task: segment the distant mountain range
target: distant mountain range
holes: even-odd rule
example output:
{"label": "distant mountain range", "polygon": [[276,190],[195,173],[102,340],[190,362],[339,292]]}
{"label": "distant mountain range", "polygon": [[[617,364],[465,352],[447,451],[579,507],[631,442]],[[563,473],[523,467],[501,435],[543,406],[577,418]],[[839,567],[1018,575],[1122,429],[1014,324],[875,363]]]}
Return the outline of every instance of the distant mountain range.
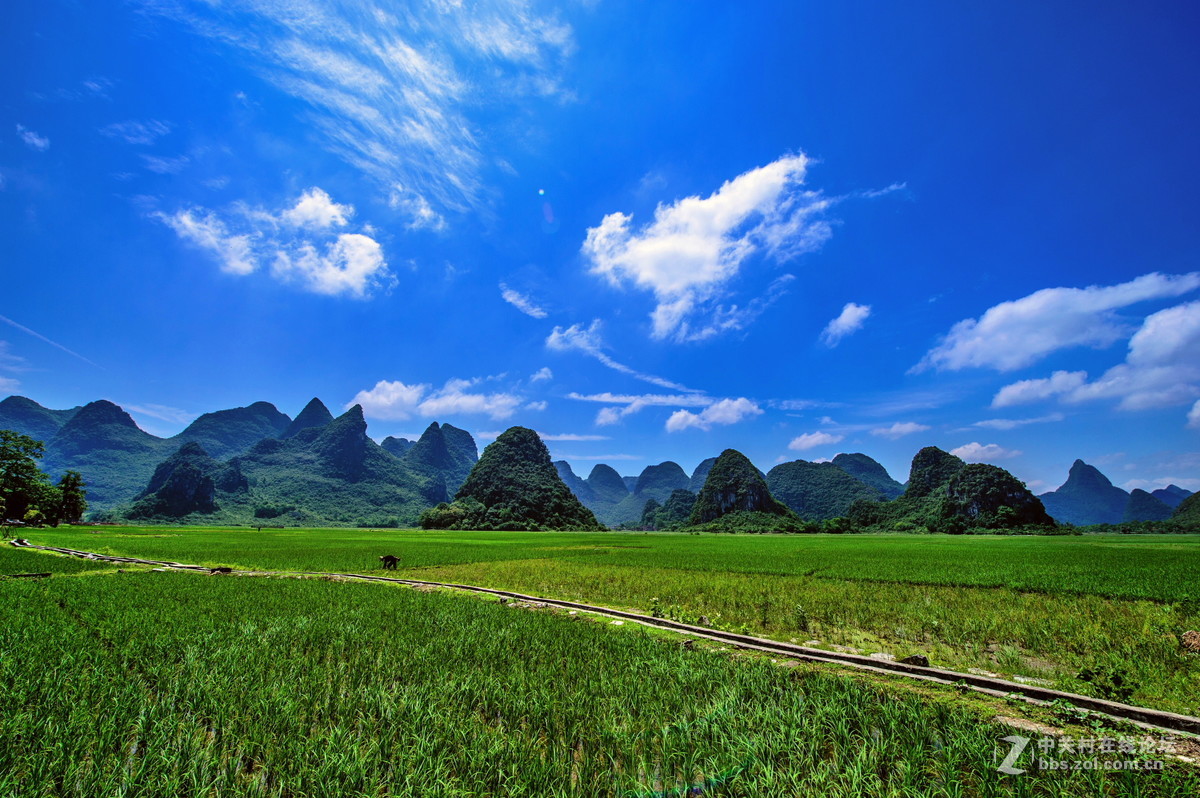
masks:
{"label": "distant mountain range", "polygon": [[[11,429],[46,442],[43,466],[55,478],[70,468],[84,474],[91,508],[118,518],[228,523],[412,525],[426,508],[454,499],[480,457],[472,434],[448,424],[431,423],[416,441],[388,436],[379,445],[367,436],[366,422],[358,405],[336,418],[319,399],[313,398],[293,420],[268,402],[203,414],[177,435],[162,439],[141,430],[122,408],[104,399],[66,410],[51,410],[25,397],[11,396],[0,402],[0,429]],[[877,462],[863,453],[840,454],[830,462],[794,461],[777,465],[765,474],[755,469],[773,497],[806,523],[847,516],[852,506],[887,507],[888,524],[921,524],[930,510],[918,501],[934,494],[970,503],[971,484],[1004,493],[1021,508],[1029,504],[1011,475],[993,466],[970,466],[932,446],[916,455],[908,483],[900,484]],[[646,467],[638,476],[623,476],[607,464],[596,464],[585,479],[574,473],[567,461],[552,463],[558,478],[596,519],[607,526],[640,528],[650,522],[679,523],[691,510],[718,458],[703,460],[690,475],[672,460]],[[1081,525],[1167,519],[1193,494],[1174,485],[1151,492],[1118,489],[1097,469],[1077,459],[1062,487],[1038,497],[1048,514],[1059,522]]]}
{"label": "distant mountain range", "polygon": [[1173,484],[1149,493],[1137,488],[1131,493],[1113,485],[1109,479],[1095,467],[1077,459],[1070,469],[1067,481],[1056,490],[1039,495],[1047,510],[1057,521],[1074,525],[1115,524],[1126,522],[1163,520],[1171,517],[1177,507],[1193,493]]}

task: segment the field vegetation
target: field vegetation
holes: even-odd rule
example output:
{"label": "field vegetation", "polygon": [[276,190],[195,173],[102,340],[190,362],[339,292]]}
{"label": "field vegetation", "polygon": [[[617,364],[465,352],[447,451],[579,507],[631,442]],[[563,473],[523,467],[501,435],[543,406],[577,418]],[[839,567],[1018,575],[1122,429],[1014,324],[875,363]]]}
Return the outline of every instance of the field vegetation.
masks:
{"label": "field vegetation", "polygon": [[[115,569],[107,573],[0,582],[0,794],[25,796],[102,795],[273,796],[516,796],[821,795],[825,796],[1192,795],[1200,785],[1196,772],[1173,765],[1162,772],[1119,773],[1042,771],[1002,777],[995,771],[995,740],[1010,733],[952,695],[936,698],[802,666],[790,668],[679,645],[677,640],[561,614],[535,612],[469,597],[381,585],[304,579],[260,579]],[[66,566],[74,561],[28,552],[7,553]]]}
{"label": "field vegetation", "polygon": [[745,536],[606,533],[435,532],[387,530],[231,530],[151,527],[38,530],[38,541],[88,550],[251,568],[346,572],[372,572],[381,553],[401,556],[400,576],[473,584],[632,609],[775,638],[893,655],[926,654],[935,665],[961,670],[975,668],[1007,676],[1042,680],[1063,689],[1199,715],[1200,658],[1180,649],[1183,632],[1200,627],[1200,599],[1194,577],[1200,564],[1200,539],[1174,537]]}

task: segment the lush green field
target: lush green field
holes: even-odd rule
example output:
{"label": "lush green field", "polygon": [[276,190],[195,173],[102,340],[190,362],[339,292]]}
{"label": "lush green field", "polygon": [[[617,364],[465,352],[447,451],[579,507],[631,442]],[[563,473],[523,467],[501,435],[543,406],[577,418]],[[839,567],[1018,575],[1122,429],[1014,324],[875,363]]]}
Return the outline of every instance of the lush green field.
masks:
{"label": "lush green field", "polygon": [[1200,572],[1200,538],[1183,537],[703,536],[659,534],[490,533],[346,530],[228,530],[156,527],[37,530],[35,541],[89,550],[258,568],[372,572],[381,553],[401,555],[401,575],[481,585],[649,611],[693,622],[705,615],[713,625],[789,640],[809,641],[895,655],[926,653],[935,665],[961,670],[974,668],[1009,676],[1044,680],[1064,689],[1200,715],[1200,657],[1183,653],[1178,640],[1185,630],[1200,628],[1196,574]]}
{"label": "lush green field", "polygon": [[1196,772],[1170,766],[1165,773],[1045,772],[1003,777],[996,771],[995,746],[1012,729],[990,723],[952,694],[933,701],[864,680],[691,649],[641,630],[514,608],[473,598],[374,584],[211,576],[143,571],[0,582],[0,796],[591,796],[624,795],[822,796],[1195,795],[1200,786]]}

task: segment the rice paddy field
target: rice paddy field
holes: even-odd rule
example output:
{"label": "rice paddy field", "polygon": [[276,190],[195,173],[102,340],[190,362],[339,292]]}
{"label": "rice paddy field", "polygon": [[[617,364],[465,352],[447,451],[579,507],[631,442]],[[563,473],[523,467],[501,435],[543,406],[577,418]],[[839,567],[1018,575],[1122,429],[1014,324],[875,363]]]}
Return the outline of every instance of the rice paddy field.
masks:
{"label": "rice paddy field", "polygon": [[[450,592],[317,579],[222,577],[114,566],[3,547],[0,574],[54,572],[52,579],[0,579],[0,795],[525,796],[814,796],[1194,795],[1200,793],[1197,769],[1169,761],[1163,771],[1035,770],[1008,776],[997,771],[998,740],[1015,732],[995,719],[1027,711],[935,689],[680,644],[676,637],[559,612],[529,611]],[[401,556],[400,576],[470,583],[648,611],[768,636],[896,654],[927,653],[935,665],[1032,675],[1072,689],[1197,714],[1198,657],[1181,652],[1178,636],[1200,624],[1194,594],[1200,544],[1173,538],[957,538],[500,533],[103,527],[27,531],[33,543],[152,558],[270,570],[376,572],[381,553]]]}

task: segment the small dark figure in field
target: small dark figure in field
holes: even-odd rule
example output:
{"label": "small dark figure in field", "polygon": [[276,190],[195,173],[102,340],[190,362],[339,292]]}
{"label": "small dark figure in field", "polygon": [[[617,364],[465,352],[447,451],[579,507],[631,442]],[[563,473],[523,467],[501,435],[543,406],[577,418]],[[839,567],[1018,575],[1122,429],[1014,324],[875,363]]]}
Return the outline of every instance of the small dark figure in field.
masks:
{"label": "small dark figure in field", "polygon": [[383,570],[396,570],[396,567],[399,561],[399,558],[393,555],[385,555],[378,558],[382,563]]}
{"label": "small dark figure in field", "polygon": [[232,568],[228,567],[215,567],[209,569],[210,574],[228,574],[232,573]]}

